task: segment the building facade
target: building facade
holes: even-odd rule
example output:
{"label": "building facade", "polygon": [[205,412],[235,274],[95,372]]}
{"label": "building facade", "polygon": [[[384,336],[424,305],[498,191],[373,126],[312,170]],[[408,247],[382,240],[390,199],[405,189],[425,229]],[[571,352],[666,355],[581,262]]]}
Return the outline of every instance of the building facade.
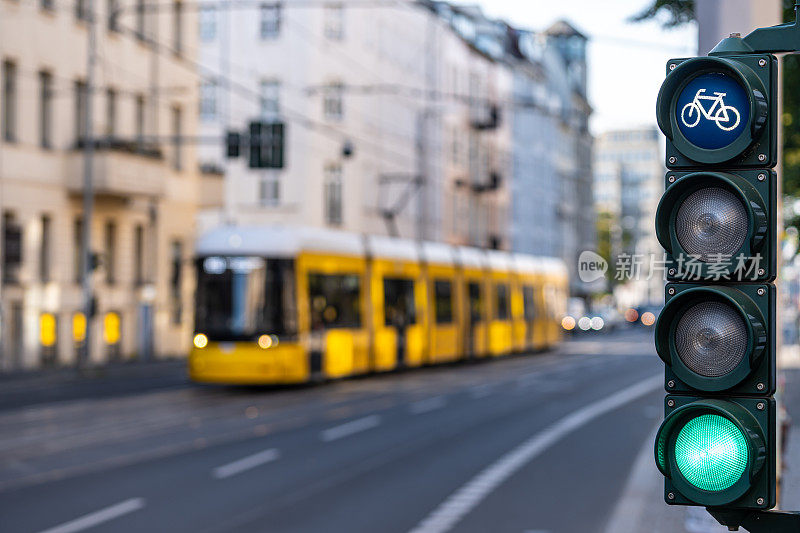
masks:
{"label": "building facade", "polygon": [[200,225],[274,223],[301,224],[497,248],[509,248],[510,116],[502,107],[511,89],[512,73],[507,63],[472,44],[480,24],[490,23],[479,12],[458,10],[444,3],[402,2],[370,5],[344,1],[341,5],[295,8],[289,3],[261,8],[257,17],[249,10],[216,10],[212,5],[200,11],[201,63],[216,66],[204,74],[201,89],[201,135],[216,138],[230,131],[244,132],[254,120],[286,124],[285,166],[278,169],[251,169],[246,158],[228,159],[215,147],[201,150],[202,165],[225,171],[225,208],[204,212]]}
{"label": "building facade", "polygon": [[[202,188],[193,145],[185,137],[197,130],[197,78],[192,64],[197,32],[194,12],[187,10],[152,11],[136,10],[133,2],[95,2],[96,11],[90,14],[87,3],[1,1],[0,6],[0,205],[2,216],[0,335],[0,370],[75,363],[86,335],[81,273],[83,269],[82,234],[84,224],[91,223],[91,247],[98,264],[92,275],[95,314],[90,320],[91,363],[182,353],[188,348],[192,327],[192,256],[195,218]],[[93,142],[94,208],[90,222],[84,219],[82,205],[84,162],[83,146]],[[93,90],[87,86],[89,30],[93,21],[97,33]],[[86,110],[91,104],[93,136],[89,139]]]}
{"label": "building facade", "polygon": [[[598,135],[595,166],[596,171],[595,196],[597,212],[610,222],[611,257],[614,262],[624,266],[625,278],[620,280],[625,303],[630,306],[660,304],[663,299],[663,273],[657,271],[660,265],[654,261],[662,259],[663,250],[656,238],[654,228],[655,213],[664,188],[663,183],[666,170],[663,163],[663,150],[658,132],[655,127],[612,131]],[[627,274],[634,274],[631,280]]]}

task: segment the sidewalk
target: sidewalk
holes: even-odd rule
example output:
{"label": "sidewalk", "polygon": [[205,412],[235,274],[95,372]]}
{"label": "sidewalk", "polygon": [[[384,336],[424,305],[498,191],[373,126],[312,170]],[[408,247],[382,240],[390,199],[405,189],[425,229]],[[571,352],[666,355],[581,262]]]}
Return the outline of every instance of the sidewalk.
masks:
{"label": "sidewalk", "polygon": [[71,367],[54,368],[35,371],[23,371],[4,374],[0,374],[0,410],[22,407],[45,403],[101,397],[121,396],[146,391],[174,388],[188,385],[185,359],[174,358],[142,362],[136,361],[113,363],[82,370]]}

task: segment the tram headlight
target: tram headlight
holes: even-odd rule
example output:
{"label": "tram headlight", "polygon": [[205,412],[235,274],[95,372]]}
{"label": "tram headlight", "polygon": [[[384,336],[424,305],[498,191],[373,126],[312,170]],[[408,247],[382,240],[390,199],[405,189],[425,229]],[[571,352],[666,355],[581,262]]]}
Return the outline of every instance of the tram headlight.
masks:
{"label": "tram headlight", "polygon": [[193,342],[194,346],[199,349],[205,348],[208,344],[208,339],[206,335],[202,333],[197,333],[194,337]]}

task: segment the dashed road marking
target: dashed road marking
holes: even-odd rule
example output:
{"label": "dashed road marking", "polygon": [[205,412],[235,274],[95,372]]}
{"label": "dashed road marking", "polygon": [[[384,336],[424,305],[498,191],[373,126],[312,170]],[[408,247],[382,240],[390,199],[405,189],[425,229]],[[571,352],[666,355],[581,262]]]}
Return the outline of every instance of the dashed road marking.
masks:
{"label": "dashed road marking", "polygon": [[262,465],[277,460],[280,456],[280,452],[276,449],[270,449],[257,453],[218,467],[212,470],[212,476],[217,479],[224,479]]}
{"label": "dashed road marking", "polygon": [[323,442],[330,442],[379,426],[382,418],[378,415],[371,415],[323,430],[320,434],[320,437]]}
{"label": "dashed road marking", "polygon": [[426,413],[444,407],[447,403],[444,396],[438,396],[426,399],[411,404],[409,409],[411,413],[416,415]]}
{"label": "dashed road marking", "polygon": [[498,459],[453,493],[413,529],[411,533],[444,533],[452,529],[460,520],[481,503],[488,495],[529,462],[565,436],[596,418],[616,409],[637,398],[659,388],[663,382],[662,376],[653,376],[607,397],[575,411],[530,438]]}
{"label": "dashed road marking", "polygon": [[141,509],[145,506],[145,500],[142,498],[132,498],[116,504],[102,509],[46,530],[40,533],[73,533],[85,530]]}

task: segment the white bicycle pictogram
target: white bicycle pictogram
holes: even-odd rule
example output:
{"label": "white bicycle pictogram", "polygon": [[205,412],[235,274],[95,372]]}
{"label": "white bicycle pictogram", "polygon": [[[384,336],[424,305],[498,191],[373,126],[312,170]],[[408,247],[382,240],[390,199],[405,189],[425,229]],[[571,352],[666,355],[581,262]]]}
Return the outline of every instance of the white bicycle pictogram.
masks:
{"label": "white bicycle pictogram", "polygon": [[[737,109],[733,106],[726,105],[723,99],[727,93],[721,92],[714,92],[714,96],[709,96],[704,94],[707,89],[699,89],[696,94],[693,101],[685,105],[681,112],[681,119],[684,125],[689,128],[693,128],[699,124],[701,117],[714,122],[722,131],[730,131],[736,128],[740,122],[740,114]],[[712,101],[711,105],[707,110],[703,107],[702,100]],[[730,126],[724,125],[733,123]]]}

